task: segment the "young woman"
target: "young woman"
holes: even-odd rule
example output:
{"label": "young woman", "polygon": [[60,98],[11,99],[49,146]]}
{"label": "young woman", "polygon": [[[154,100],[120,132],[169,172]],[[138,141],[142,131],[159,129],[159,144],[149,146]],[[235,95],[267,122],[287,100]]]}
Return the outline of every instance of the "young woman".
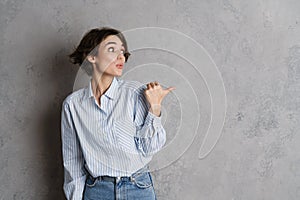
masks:
{"label": "young woman", "polygon": [[151,161],[153,155],[162,148],[166,140],[166,133],[161,123],[161,104],[164,97],[175,88],[171,87],[164,89],[156,81],[145,84],[135,81],[126,81],[119,78],[122,74],[124,64],[130,55],[124,35],[120,31],[107,27],[93,29],[86,33],[73,53],[69,56],[72,63],[81,65],[91,78],[88,86],[72,93],[63,101],[61,124],[63,160],[64,170],[64,191],[67,199],[87,199],[91,200],[114,199],[133,199],[151,200],[156,199],[148,163]]}

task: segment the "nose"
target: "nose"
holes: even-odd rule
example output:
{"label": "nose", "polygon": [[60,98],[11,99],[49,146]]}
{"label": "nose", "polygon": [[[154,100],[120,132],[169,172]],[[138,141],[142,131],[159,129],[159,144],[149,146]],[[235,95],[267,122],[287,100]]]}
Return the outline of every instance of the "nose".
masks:
{"label": "nose", "polygon": [[118,59],[125,59],[125,55],[123,53],[119,52],[118,55]]}

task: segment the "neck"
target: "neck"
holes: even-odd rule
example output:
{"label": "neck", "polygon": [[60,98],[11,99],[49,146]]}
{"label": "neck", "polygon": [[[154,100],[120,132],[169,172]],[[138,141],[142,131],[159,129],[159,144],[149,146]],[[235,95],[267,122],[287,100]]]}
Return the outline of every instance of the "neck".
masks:
{"label": "neck", "polygon": [[92,80],[92,90],[95,97],[98,98],[102,96],[102,94],[104,94],[110,86],[113,80],[114,76],[106,76],[102,74],[102,76],[99,76],[93,75],[91,82]]}

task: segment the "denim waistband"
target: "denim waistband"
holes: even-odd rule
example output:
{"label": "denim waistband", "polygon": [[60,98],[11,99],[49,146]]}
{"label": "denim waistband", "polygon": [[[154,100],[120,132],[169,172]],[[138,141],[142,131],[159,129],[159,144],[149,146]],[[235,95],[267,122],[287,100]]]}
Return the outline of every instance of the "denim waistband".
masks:
{"label": "denim waistband", "polygon": [[120,180],[125,181],[133,181],[135,177],[139,175],[140,174],[147,172],[149,172],[149,165],[145,165],[145,166],[135,172],[130,176],[119,176],[115,177],[111,176],[99,176],[95,178],[93,177],[89,174],[88,174],[90,179],[91,178],[93,180],[97,179],[100,180],[114,182],[119,182]]}

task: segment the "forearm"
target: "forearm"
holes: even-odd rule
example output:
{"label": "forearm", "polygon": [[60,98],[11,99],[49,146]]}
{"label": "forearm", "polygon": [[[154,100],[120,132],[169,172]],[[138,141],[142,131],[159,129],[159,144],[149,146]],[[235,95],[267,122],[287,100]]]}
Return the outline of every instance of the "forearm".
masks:
{"label": "forearm", "polygon": [[64,185],[63,187],[67,200],[81,200],[82,198],[85,183],[86,175],[84,164],[84,160],[82,152],[76,134],[75,128],[73,124],[70,110],[68,104],[63,104],[63,108],[61,118],[61,131],[62,147],[62,151],[64,171]]}
{"label": "forearm", "polygon": [[142,127],[138,130],[137,131],[136,140],[137,138],[137,146],[144,156],[148,156],[152,155],[156,153],[162,148],[166,141],[166,133],[161,123],[161,117],[158,117],[151,112],[148,112],[148,114]]}
{"label": "forearm", "polygon": [[[67,200],[82,200],[85,183],[86,177],[86,175],[81,176],[83,177],[79,177],[72,181],[67,183],[67,181],[65,180],[63,188],[64,190],[65,196]],[[66,170],[65,173],[66,175]]]}

